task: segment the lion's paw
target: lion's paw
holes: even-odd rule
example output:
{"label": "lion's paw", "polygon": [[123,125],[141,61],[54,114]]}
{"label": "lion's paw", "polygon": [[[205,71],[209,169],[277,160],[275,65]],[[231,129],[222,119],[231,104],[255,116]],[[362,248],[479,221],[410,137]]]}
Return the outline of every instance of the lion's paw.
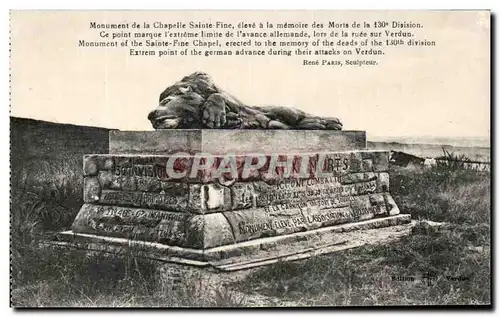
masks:
{"label": "lion's paw", "polygon": [[226,123],[226,115],[225,104],[222,98],[216,94],[212,94],[207,100],[203,106],[203,110],[202,121],[203,124],[210,128],[222,128]]}

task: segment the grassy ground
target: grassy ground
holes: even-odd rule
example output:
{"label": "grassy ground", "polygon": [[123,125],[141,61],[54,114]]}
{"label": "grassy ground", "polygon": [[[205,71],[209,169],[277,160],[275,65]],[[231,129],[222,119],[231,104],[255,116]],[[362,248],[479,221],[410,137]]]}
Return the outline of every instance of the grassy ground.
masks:
{"label": "grassy ground", "polygon": [[[82,204],[81,175],[82,155],[86,153],[107,153],[107,131],[100,129],[84,129],[51,125],[41,127],[32,122],[12,122],[11,197],[11,247],[12,305],[16,307],[93,306],[133,307],[138,306],[244,306],[246,300],[237,294],[259,294],[302,305],[377,305],[490,304],[490,174],[448,166],[439,166],[431,169],[395,168],[391,173],[392,193],[401,210],[414,218],[449,222],[445,228],[438,230],[424,225],[416,227],[412,235],[388,245],[368,246],[297,262],[280,263],[259,269],[242,281],[232,285],[232,289],[208,295],[191,285],[183,285],[177,288],[168,288],[158,283],[158,275],[153,263],[132,258],[121,259],[39,247],[39,242],[53,232],[68,228]],[[59,135],[56,140],[50,135]],[[424,279],[429,274],[433,279]]]}
{"label": "grassy ground", "polygon": [[490,174],[468,170],[453,170],[443,166],[430,169],[395,169],[391,175],[393,195],[401,210],[412,215],[413,219],[424,219],[449,222],[447,226],[439,230],[423,225],[415,227],[411,235],[389,245],[367,246],[330,255],[321,256],[301,262],[281,263],[264,268],[247,278],[238,287],[248,293],[256,292],[295,301],[303,305],[413,305],[490,304]]}
{"label": "grassy ground", "polygon": [[186,285],[177,289],[162,289],[163,285],[157,283],[159,277],[154,264],[147,261],[130,258],[122,259],[115,259],[102,255],[91,255],[63,250],[40,248],[40,242],[48,238],[55,232],[68,229],[83,203],[82,194],[83,179],[82,170],[84,153],[108,153],[108,130],[104,129],[55,124],[23,119],[11,118],[11,303],[13,307],[96,306],[126,307],[145,306],[180,306],[184,307],[201,306],[237,306],[241,304],[241,299],[227,292],[219,292],[209,297],[197,293],[196,285]]}

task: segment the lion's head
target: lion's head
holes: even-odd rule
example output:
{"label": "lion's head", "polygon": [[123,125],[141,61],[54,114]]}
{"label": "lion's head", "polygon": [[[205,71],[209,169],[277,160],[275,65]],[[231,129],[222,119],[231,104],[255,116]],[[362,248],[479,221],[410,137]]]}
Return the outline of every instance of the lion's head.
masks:
{"label": "lion's head", "polygon": [[149,113],[148,118],[155,129],[190,128],[200,128],[203,126],[201,122],[201,105],[208,99],[210,95],[219,91],[208,74],[201,72],[196,72],[186,76],[180,81],[168,87],[160,94],[159,105],[157,108]]}
{"label": "lion's head", "polygon": [[195,92],[189,87],[186,88],[180,87],[178,93],[169,95],[162,99],[158,107],[149,113],[148,118],[155,129],[168,129],[201,126],[200,109],[205,100],[202,96]]}

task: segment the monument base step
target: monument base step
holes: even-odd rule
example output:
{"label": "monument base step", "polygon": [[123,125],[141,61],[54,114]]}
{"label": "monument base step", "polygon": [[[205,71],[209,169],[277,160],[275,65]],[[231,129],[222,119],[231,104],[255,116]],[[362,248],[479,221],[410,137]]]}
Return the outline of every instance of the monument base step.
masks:
{"label": "monument base step", "polygon": [[79,233],[68,231],[57,234],[56,239],[47,243],[52,246],[74,248],[92,251],[113,253],[119,255],[129,254],[154,260],[191,266],[204,267],[218,271],[237,271],[275,263],[279,261],[291,261],[298,260],[321,254],[331,253],[368,244],[387,242],[401,237],[408,234],[415,223],[407,213],[399,215],[321,228],[309,231],[290,234],[281,236],[262,238],[234,244],[202,250],[171,246],[157,243]]}

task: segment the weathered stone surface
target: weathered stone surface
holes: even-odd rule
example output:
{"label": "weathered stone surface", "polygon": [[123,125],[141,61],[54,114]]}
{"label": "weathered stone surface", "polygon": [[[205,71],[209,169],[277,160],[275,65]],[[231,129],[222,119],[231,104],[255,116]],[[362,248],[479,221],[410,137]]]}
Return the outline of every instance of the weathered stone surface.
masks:
{"label": "weathered stone surface", "polygon": [[249,208],[256,207],[256,194],[254,188],[254,183],[236,183],[230,187],[231,193],[232,210],[246,209]]}
{"label": "weathered stone surface", "polygon": [[171,245],[189,246],[186,239],[188,234],[186,230],[190,216],[184,213],[161,211],[146,209],[96,205],[90,204],[84,204],[76,218],[71,228],[75,232],[101,235],[164,243]]}
{"label": "weathered stone surface", "polygon": [[204,222],[204,249],[208,248],[231,244],[236,242],[234,238],[233,231],[230,225],[227,220],[222,213],[214,213],[212,214],[208,214],[203,216]]}
{"label": "weathered stone surface", "polygon": [[[162,183],[159,182],[155,188],[156,191],[146,191],[148,192],[103,189],[98,200],[91,200],[87,201],[93,203],[120,206],[142,207],[147,208],[172,211],[188,211],[188,203],[189,195],[188,184],[176,183]],[[116,181],[115,176],[111,176],[111,183],[107,180],[102,180],[110,175],[105,172],[100,172],[99,176],[101,184],[105,184],[104,188],[112,188],[113,181]],[[96,195],[96,190],[94,190],[91,195]]]}
{"label": "weathered stone surface", "polygon": [[188,195],[188,188],[187,184],[166,181],[151,177],[140,177],[122,176],[118,176],[109,171],[99,171],[99,181],[103,189],[126,190],[134,190],[146,192],[170,192],[177,195]]}
{"label": "weathered stone surface", "polygon": [[[307,221],[309,230],[316,229],[322,227],[345,223],[351,221],[352,215],[352,209],[347,207],[340,208],[330,209],[310,208],[304,214],[306,215],[303,221]],[[372,215],[367,213],[366,215]],[[362,214],[363,217],[366,214]]]}
{"label": "weathered stone surface", "polygon": [[271,214],[267,212],[262,208],[257,209],[251,209],[236,211],[224,212],[224,216],[228,219],[234,233],[235,240],[239,242],[269,236],[281,235],[295,232],[296,230],[292,222],[292,218],[303,218],[299,208],[285,210],[281,212],[274,212]]}
{"label": "weathered stone surface", "polygon": [[350,185],[345,185],[351,187],[351,191],[350,194],[353,195],[362,195],[376,192],[377,186],[377,184],[375,180],[370,181],[361,183],[357,183]]}
{"label": "weathered stone surface", "polygon": [[182,211],[186,211],[188,207],[188,195],[187,184],[171,184],[180,188],[176,190],[169,190],[163,191],[159,193],[153,192],[146,192],[142,193],[142,206],[148,208],[165,210]]}
{"label": "weathered stone surface", "polygon": [[383,172],[388,171],[389,167],[389,161],[390,153],[387,151],[372,151],[371,154],[373,158],[373,170],[376,172]]}
{"label": "weathered stone surface", "polygon": [[232,230],[224,216],[220,213],[205,215],[192,215],[181,213],[139,208],[133,208],[84,204],[72,227],[72,231],[79,232],[149,241],[200,249],[234,243]]}
{"label": "weathered stone surface", "polygon": [[369,200],[372,206],[386,205],[385,204],[385,199],[383,194],[371,194],[373,195],[369,195]]}
{"label": "weathered stone surface", "polygon": [[202,152],[201,143],[202,145],[202,130],[168,130],[163,131],[110,131],[109,136],[109,154],[159,154],[166,155],[181,152]]}
{"label": "weathered stone surface", "polygon": [[373,207],[377,207],[379,209],[378,210],[375,214],[375,216],[388,216],[388,207],[386,204],[385,193],[375,193],[377,194],[373,194],[369,195],[370,202]]}
{"label": "weathered stone surface", "polygon": [[350,169],[348,170],[352,173],[353,172],[363,172],[363,160],[362,153],[360,152],[354,152],[350,153],[350,165],[349,163]]}
{"label": "weathered stone surface", "polygon": [[84,202],[89,203],[94,203],[98,201],[100,197],[101,193],[101,187],[100,185],[97,177],[85,177],[84,180],[84,192],[83,196]]}
{"label": "weathered stone surface", "polygon": [[94,176],[99,172],[97,159],[95,155],[85,155],[83,159],[83,172],[84,176]]}
{"label": "weathered stone surface", "polygon": [[204,215],[194,215],[189,217],[189,220],[186,224],[186,236],[184,244],[189,246],[193,248],[203,249],[204,243],[204,230],[205,224],[204,219]]}
{"label": "weathered stone surface", "polygon": [[189,210],[194,213],[209,213],[227,210],[231,210],[231,192],[228,187],[217,184],[189,184]]}
{"label": "weathered stone surface", "polygon": [[388,160],[389,152],[372,151],[334,153],[330,152],[297,154],[293,153],[276,155],[252,153],[245,155],[215,155],[199,153],[193,157],[186,153],[162,156],[140,155],[135,156],[127,155],[94,155],[86,157],[86,162],[84,167],[86,175],[96,175],[100,172],[111,172],[113,178],[107,173],[101,176],[107,187],[111,181],[115,186],[108,189],[118,189],[118,184],[125,190],[157,191],[158,181],[164,182],[191,183],[219,183],[225,186],[229,186],[235,182],[247,182],[260,181],[271,182],[294,179],[326,178],[335,177],[347,177],[355,173],[362,173],[385,172],[388,168]]}
{"label": "weathered stone surface", "polygon": [[[221,270],[230,271],[274,263],[280,261],[295,260],[315,255],[339,251],[369,243],[376,243],[383,242],[409,234],[411,227],[417,223],[411,221],[410,215],[399,215],[382,218],[378,218],[356,223],[349,223],[281,236],[258,239],[242,243],[232,244],[211,248],[205,250],[161,244],[151,244],[136,240],[119,239],[109,236],[102,236],[91,234],[83,234],[72,231],[63,232],[58,235],[58,243],[76,243],[79,247],[86,246],[94,250],[105,250],[109,253],[113,246],[118,251],[126,255],[135,254],[148,258],[201,267],[212,265]],[[317,250],[310,254],[305,250]],[[376,228],[380,230],[366,230]]]}
{"label": "weathered stone surface", "polygon": [[388,192],[390,183],[389,180],[389,174],[385,172],[380,172],[382,173],[378,173],[377,184],[377,188],[379,192]]}
{"label": "weathered stone surface", "polygon": [[271,183],[261,182],[253,182],[256,199],[256,205],[259,207],[264,207],[269,205],[278,204],[289,202],[306,201],[312,199],[322,198],[336,196],[349,195],[352,189],[342,185],[337,177],[332,177],[328,178],[308,179],[292,179],[277,181]]}
{"label": "weathered stone surface", "polygon": [[305,202],[291,203],[287,203],[269,206],[262,208],[223,212],[233,229],[235,239],[239,242],[270,236],[277,236],[297,232],[311,230],[322,227],[351,222],[361,221],[371,219],[378,215],[386,213],[385,205],[375,205],[371,203],[367,195],[354,198],[348,196],[346,200],[330,199],[322,199]]}
{"label": "weathered stone surface", "polygon": [[215,156],[212,171],[198,175],[198,179],[208,182],[216,180],[223,184],[234,180],[244,182],[258,181],[261,180],[269,182],[292,178],[299,179],[305,179],[315,177],[318,155],[306,153],[302,154],[289,153],[288,155],[278,154],[274,155],[253,153],[253,154],[243,155]]}
{"label": "weathered stone surface", "polygon": [[[175,156],[176,160],[169,162],[169,156],[151,155],[93,155],[85,157],[84,172],[84,198],[85,204],[74,223],[74,231],[114,237],[143,240],[197,249],[213,248],[268,237],[276,237],[348,223],[356,223],[376,218],[400,214],[399,209],[389,193],[388,151],[360,151],[356,152],[292,154],[274,157],[267,155],[261,157],[240,155],[206,158],[199,156],[194,158],[186,154]],[[190,171],[194,163],[206,166],[194,174]],[[313,235],[300,243],[316,243],[319,238]],[[247,174],[243,177],[246,163],[254,166]],[[222,173],[215,170],[224,166]],[[170,175],[172,166],[176,175]],[[268,250],[275,248],[269,245]]]}
{"label": "weathered stone surface", "polygon": [[96,203],[103,204],[119,206],[124,206],[141,207],[142,203],[142,192],[119,191],[113,190],[103,190],[99,199]]}
{"label": "weathered stone surface", "polygon": [[112,157],[101,157],[98,161],[98,166],[99,170],[105,170],[109,171],[114,169],[114,158]]}
{"label": "weathered stone surface", "polygon": [[357,196],[353,197],[351,201],[351,207],[353,210],[370,208],[374,215],[375,216],[387,216],[387,210],[384,195],[383,193],[377,193],[375,194]]}
{"label": "weathered stone surface", "polygon": [[121,189],[125,191],[133,191],[137,190],[137,178],[130,176],[122,176],[121,179]]}
{"label": "weathered stone surface", "polygon": [[364,173],[352,173],[342,176],[340,179],[340,183],[343,184],[350,184],[362,182],[364,181],[365,177]]}
{"label": "weathered stone surface", "polygon": [[340,177],[340,183],[343,184],[351,184],[365,182],[376,180],[378,176],[375,173],[371,172],[365,172],[363,173],[351,173]]}
{"label": "weathered stone surface", "polygon": [[167,155],[180,152],[193,153],[209,153],[223,155],[230,153],[238,154],[259,153],[306,153],[328,151],[364,150],[366,146],[366,133],[362,131],[331,131],[309,130],[267,130],[263,131],[249,130],[161,130],[159,131],[110,131],[110,154],[156,154]]}
{"label": "weathered stone surface", "polygon": [[372,172],[373,170],[373,160],[371,159],[363,159],[362,162],[362,170],[365,172]]}
{"label": "weathered stone surface", "polygon": [[302,202],[324,199],[336,199],[340,201],[345,201],[346,197],[351,196],[364,195],[377,192],[377,175],[371,172],[369,173],[354,173],[354,179],[344,179],[347,184],[341,183],[339,177],[301,180],[290,180],[271,183],[259,182],[248,183],[253,185],[253,189],[255,200],[256,207],[264,207],[287,203]]}
{"label": "weathered stone surface", "polygon": [[[161,180],[170,180],[173,178],[167,172],[167,165],[170,157],[166,156],[147,156],[143,155],[131,156],[111,156],[115,159],[111,171],[115,175],[124,178],[147,178]],[[177,171],[174,164],[177,163],[181,164],[184,161],[174,158],[172,159],[173,167],[172,165],[173,171]]]}
{"label": "weathered stone surface", "polygon": [[392,197],[389,193],[384,193],[384,197],[387,208],[388,213],[391,217],[392,216],[400,214],[400,211],[396,203]]}
{"label": "weathered stone surface", "polygon": [[364,172],[364,180],[362,181],[367,182],[377,180],[378,176],[376,173],[372,172]]}
{"label": "weathered stone surface", "polygon": [[332,175],[332,173],[326,171],[328,168],[328,158],[326,154],[322,155],[321,158],[324,165],[318,164],[319,156],[318,154],[303,153],[304,154],[287,153],[289,154],[271,155],[265,155],[265,163],[261,169],[259,169],[259,178],[256,180],[262,180],[268,182],[278,181],[286,179],[305,179],[315,177],[327,177]]}
{"label": "weathered stone surface", "polygon": [[353,209],[360,209],[369,208],[373,206],[372,204],[372,200],[369,195],[363,195],[361,196],[351,197],[351,199],[349,202],[350,207]]}
{"label": "weathered stone surface", "polygon": [[169,193],[170,195],[181,196],[185,196],[189,195],[189,185],[185,183],[176,183],[166,182],[164,181],[160,183],[161,192]]}
{"label": "weathered stone surface", "polygon": [[[218,177],[216,174],[216,163],[223,158],[206,154],[202,154],[191,156],[187,153],[178,153],[168,156],[164,156],[138,155],[134,156],[114,155],[98,155],[101,161],[112,159],[113,164],[103,165],[103,169],[109,167],[109,171],[115,176],[121,179],[125,178],[134,178],[142,180],[142,186],[148,186],[147,180],[152,179],[160,181],[177,182],[183,182],[204,183],[217,181]],[[191,170],[194,163],[198,168],[193,171]],[[153,187],[157,184],[153,182]]]}
{"label": "weathered stone surface", "polygon": [[[322,199],[332,199],[340,201],[339,207],[347,202],[343,196],[364,195],[388,190],[388,174],[384,172],[352,172],[351,169],[362,170],[362,161],[371,161],[380,152],[328,153],[324,155],[324,172],[334,176],[314,178],[295,178],[288,175],[285,179],[280,176],[266,181],[234,180],[227,182],[227,186],[216,183],[203,183],[217,175],[209,175],[213,170],[202,171],[195,177],[199,183],[180,183],[183,179],[173,180],[165,174],[168,157],[158,156],[124,156],[94,155],[89,157],[100,166],[113,169],[98,171],[99,182],[103,190],[121,190],[129,192],[144,192],[149,194],[141,196],[140,204],[138,198],[130,198],[138,194],[116,194],[107,193],[105,198],[99,203],[177,211],[188,211],[200,214],[231,210],[270,206],[281,204]],[[292,173],[316,170],[319,154],[291,155]],[[236,165],[240,178],[246,157],[236,156]],[[112,196],[123,195],[123,204],[115,199],[106,199]],[[262,169],[254,169],[254,177],[263,175]],[[299,166],[305,155],[308,162],[304,167]],[[263,169],[269,168],[269,157],[267,157]],[[276,168],[275,172],[283,174],[283,166]],[[97,203],[88,196],[88,202]],[[159,167],[163,166],[164,172],[159,172]],[[142,201],[147,198],[148,203]]]}
{"label": "weathered stone surface", "polygon": [[113,174],[109,171],[105,170],[103,171],[99,171],[99,175],[98,176],[102,189],[108,189],[121,190],[122,188],[122,180],[120,177]]}
{"label": "weathered stone surface", "polygon": [[136,179],[137,189],[138,191],[151,192],[158,192],[162,191],[162,183],[159,179],[142,177],[137,177]]}

